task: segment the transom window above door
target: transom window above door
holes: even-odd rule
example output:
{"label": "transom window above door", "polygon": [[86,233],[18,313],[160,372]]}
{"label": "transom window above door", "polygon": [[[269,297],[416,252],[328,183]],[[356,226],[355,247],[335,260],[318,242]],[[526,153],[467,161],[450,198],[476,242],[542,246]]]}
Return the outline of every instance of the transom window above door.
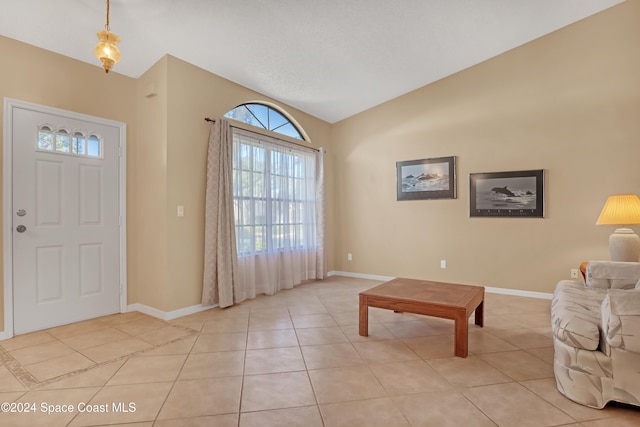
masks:
{"label": "transom window above door", "polygon": [[238,106],[226,113],[224,117],[232,119],[254,126],[284,135],[299,140],[305,140],[298,128],[287,117],[277,110],[265,104],[255,103],[246,103]]}
{"label": "transom window above door", "polygon": [[37,146],[38,151],[54,152],[60,154],[98,158],[102,158],[102,139],[98,136],[89,132],[81,131],[72,131],[62,128],[56,130],[52,126],[44,124],[39,127]]}

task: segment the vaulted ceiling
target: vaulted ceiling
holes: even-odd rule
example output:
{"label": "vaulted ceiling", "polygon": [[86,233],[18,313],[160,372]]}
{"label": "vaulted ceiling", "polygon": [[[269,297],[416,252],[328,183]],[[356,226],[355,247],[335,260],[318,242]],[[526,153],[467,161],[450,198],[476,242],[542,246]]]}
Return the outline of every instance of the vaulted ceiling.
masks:
{"label": "vaulted ceiling", "polygon": [[[484,61],[617,4],[623,0],[111,0],[110,29],[121,37],[122,60],[112,70],[133,77],[138,77],[167,53],[322,119],[333,123]],[[106,0],[17,0],[0,2],[0,35],[15,39],[89,63],[100,65],[93,55],[93,48],[97,41],[95,32],[105,27]]]}

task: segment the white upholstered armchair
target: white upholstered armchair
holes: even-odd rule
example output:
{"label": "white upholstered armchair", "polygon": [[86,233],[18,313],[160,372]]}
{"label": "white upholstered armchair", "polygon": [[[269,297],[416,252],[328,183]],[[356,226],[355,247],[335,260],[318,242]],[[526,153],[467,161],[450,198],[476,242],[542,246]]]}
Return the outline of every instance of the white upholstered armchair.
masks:
{"label": "white upholstered armchair", "polygon": [[552,300],[551,313],[554,347],[554,369],[558,390],[572,400],[590,407],[603,408],[610,400],[640,406],[640,263],[602,261],[596,262],[590,261],[587,266],[586,284],[571,280],[560,281],[556,286]]}

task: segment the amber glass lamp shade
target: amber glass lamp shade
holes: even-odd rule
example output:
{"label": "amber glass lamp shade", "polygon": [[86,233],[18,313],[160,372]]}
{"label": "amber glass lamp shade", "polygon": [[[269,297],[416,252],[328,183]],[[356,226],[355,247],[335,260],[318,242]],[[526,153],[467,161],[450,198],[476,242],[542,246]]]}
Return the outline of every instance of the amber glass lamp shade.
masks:
{"label": "amber glass lamp shade", "polygon": [[115,34],[110,32],[107,30],[97,31],[97,35],[100,42],[95,46],[94,51],[95,56],[102,62],[105,72],[108,73],[114,64],[120,61],[121,55],[117,45],[120,41],[120,37]]}

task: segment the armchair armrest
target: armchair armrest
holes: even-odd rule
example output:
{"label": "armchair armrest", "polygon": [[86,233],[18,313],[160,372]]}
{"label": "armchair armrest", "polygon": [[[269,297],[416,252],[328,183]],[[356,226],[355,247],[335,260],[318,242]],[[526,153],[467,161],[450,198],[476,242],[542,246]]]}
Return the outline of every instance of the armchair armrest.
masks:
{"label": "armchair armrest", "polygon": [[603,300],[601,308],[602,324],[602,333],[608,345],[612,347],[634,352],[640,353],[640,290],[629,290],[611,289]]}
{"label": "armchair armrest", "polygon": [[585,286],[608,289],[633,289],[640,280],[640,262],[625,262],[603,261],[589,261],[586,268],[586,275]]}

